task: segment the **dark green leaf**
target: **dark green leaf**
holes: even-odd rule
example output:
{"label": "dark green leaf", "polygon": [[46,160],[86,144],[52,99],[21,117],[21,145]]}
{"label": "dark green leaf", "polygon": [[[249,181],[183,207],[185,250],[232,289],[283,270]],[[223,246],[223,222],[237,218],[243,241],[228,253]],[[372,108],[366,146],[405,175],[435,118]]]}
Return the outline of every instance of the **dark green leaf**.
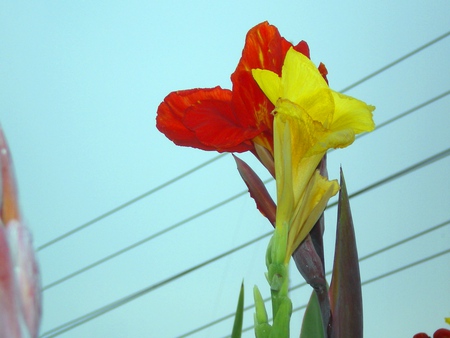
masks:
{"label": "dark green leaf", "polygon": [[231,336],[233,338],[239,338],[241,337],[243,322],[244,302],[244,284],[242,283],[241,285],[238,303],[237,306],[235,317],[233,328]]}
{"label": "dark green leaf", "polygon": [[308,304],[304,316],[300,336],[300,338],[324,338],[324,330],[323,328],[321,311],[317,295],[315,291],[313,290]]}

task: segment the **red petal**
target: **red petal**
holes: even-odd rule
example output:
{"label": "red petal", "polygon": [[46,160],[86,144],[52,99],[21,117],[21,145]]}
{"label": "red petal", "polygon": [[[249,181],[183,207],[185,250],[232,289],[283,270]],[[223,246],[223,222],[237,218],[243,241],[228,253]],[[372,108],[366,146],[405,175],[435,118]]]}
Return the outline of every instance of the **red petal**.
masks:
{"label": "red petal", "polygon": [[327,77],[328,71],[326,67],[323,63],[320,63],[318,67],[318,69],[320,73],[327,83],[328,85],[328,81]]}
{"label": "red petal", "polygon": [[[255,128],[261,131],[261,137],[265,140],[262,144],[268,144],[272,149],[273,141],[272,137],[273,123],[273,117],[271,113],[274,108],[273,104],[268,100],[259,87],[251,74],[251,70],[257,68],[270,70],[280,75],[285,56],[292,44],[283,38],[276,27],[268,24],[268,22],[264,22],[252,28],[247,34],[242,56],[235,71],[231,76],[233,87],[233,104],[241,125]],[[302,41],[293,48],[309,57],[309,49],[307,43]]]}
{"label": "red petal", "polygon": [[273,116],[271,113],[274,109],[273,105],[267,98],[258,86],[250,72],[240,72],[234,76],[235,81],[233,85],[233,104],[240,121],[243,126],[252,126],[262,131],[267,130],[273,131]]}
{"label": "red petal", "polygon": [[[214,100],[221,102],[231,102],[231,91],[223,89],[219,87],[214,88],[184,90],[170,93],[159,106],[157,112],[156,124],[157,128],[176,144],[183,146],[188,146],[205,150],[215,150],[215,147],[204,144],[198,140],[194,131],[190,129],[184,124],[183,120],[186,114],[187,110],[201,105],[205,100],[209,101]],[[215,112],[217,115],[221,112]]]}
{"label": "red petal", "polygon": [[281,69],[282,63],[282,52],[281,47],[282,39],[276,27],[268,24],[268,22],[263,22],[250,29],[247,34],[245,44],[241,58],[235,72],[245,71],[246,72],[251,72],[251,69],[258,68],[271,70],[276,72],[278,68]]}
{"label": "red petal", "polygon": [[241,126],[234,113],[231,102],[220,101],[216,100],[206,100],[197,105],[189,108],[186,112],[183,122],[185,126],[194,132],[198,140],[203,144],[211,147],[220,152],[226,151],[231,152],[241,152],[253,149],[253,144],[251,140],[260,133],[257,129],[245,127]]}
{"label": "red petal", "polygon": [[[247,34],[242,56],[235,71],[231,76],[233,87],[233,105],[241,125],[255,128],[263,132],[269,130],[271,135],[273,120],[271,113],[274,107],[261,90],[252,77],[251,70],[257,68],[261,68],[279,72],[281,68],[283,60],[283,56],[282,39],[276,27],[269,25],[266,21],[252,28]],[[271,138],[267,143],[271,145],[273,142]]]}
{"label": "red petal", "polygon": [[[157,128],[177,145],[194,147],[199,149],[235,152],[240,152],[254,149],[252,140],[273,151],[273,117],[271,113],[274,107],[260,89],[252,75],[250,70],[257,68],[267,69],[280,74],[286,53],[292,44],[280,36],[276,27],[264,22],[250,29],[247,35],[242,55],[235,72],[230,76],[233,83],[233,92],[218,87],[206,89],[196,89],[173,92],[167,96],[158,108],[157,117]],[[293,48],[309,57],[309,47],[303,40]]]}

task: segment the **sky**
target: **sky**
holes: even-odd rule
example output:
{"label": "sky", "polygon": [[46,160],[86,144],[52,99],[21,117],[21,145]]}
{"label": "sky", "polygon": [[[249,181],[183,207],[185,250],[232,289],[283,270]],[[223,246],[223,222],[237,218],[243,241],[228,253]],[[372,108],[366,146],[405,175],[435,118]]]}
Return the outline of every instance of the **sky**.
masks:
{"label": "sky", "polygon": [[[240,58],[247,30],[265,20],[277,26],[282,36],[294,43],[304,39],[310,46],[312,61],[327,65],[331,89],[341,90],[450,31],[448,1],[245,1],[135,1],[39,1],[0,1],[0,121],[12,152],[23,215],[32,232],[42,275],[43,299],[42,337],[51,337],[50,330],[156,284],[271,231],[270,224],[256,209],[236,169],[232,156],[176,146],[155,129],[156,108],[170,91],[217,85],[231,89],[230,77]],[[328,153],[329,178],[337,178],[342,165],[350,195],[450,148],[450,102],[450,35],[345,92],[377,107],[373,118],[380,128],[356,140],[352,147]],[[241,283],[244,279],[247,305],[252,305],[252,287],[257,284],[265,297],[270,293],[264,277],[264,255],[268,240],[267,235],[256,243],[143,294],[129,302],[59,335],[63,337],[178,337],[234,312]],[[421,330],[430,333],[446,325],[443,317],[450,317],[450,230],[447,224],[361,262],[361,280],[368,282],[363,287],[365,337],[410,337]],[[450,158],[444,157],[350,199],[360,258],[450,220]],[[46,243],[199,166],[198,170],[53,244]],[[332,268],[337,207],[330,207],[325,213],[326,271]],[[189,337],[223,337],[231,333],[232,318],[199,331]],[[115,257],[49,288],[52,283],[161,231],[165,232]],[[308,286],[290,292],[295,309],[305,304],[311,291]],[[298,336],[303,310],[292,313],[292,336]],[[242,156],[265,180],[270,177],[251,155]],[[379,279],[383,275],[437,254],[441,255]],[[291,286],[303,283],[297,271],[291,268]],[[252,326],[253,309],[244,314],[244,327]],[[384,125],[389,120],[411,110],[409,114]],[[274,193],[273,180],[266,185]],[[255,336],[250,329],[243,337]],[[439,96],[419,109],[413,109]]]}

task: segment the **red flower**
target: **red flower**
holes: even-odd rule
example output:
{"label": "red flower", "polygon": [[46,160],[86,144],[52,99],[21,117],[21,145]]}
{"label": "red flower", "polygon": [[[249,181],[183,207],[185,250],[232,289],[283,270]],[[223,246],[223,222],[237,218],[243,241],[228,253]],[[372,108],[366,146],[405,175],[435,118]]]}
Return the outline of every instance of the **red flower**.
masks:
{"label": "red flower", "polygon": [[[281,69],[286,53],[292,45],[280,35],[276,27],[264,22],[252,28],[247,34],[242,56],[235,71],[231,76],[233,86],[232,91],[220,87],[177,91],[170,93],[158,107],[157,116],[157,128],[177,145],[194,147],[204,150],[215,150],[221,152],[235,152],[254,151],[254,143],[258,144],[269,150],[273,155],[273,117],[271,113],[274,108],[273,104],[268,100],[252,77],[251,70],[256,68],[267,69],[281,75]],[[293,48],[309,57],[309,49],[306,42],[302,41]],[[326,68],[322,64],[319,68],[325,78]]]}

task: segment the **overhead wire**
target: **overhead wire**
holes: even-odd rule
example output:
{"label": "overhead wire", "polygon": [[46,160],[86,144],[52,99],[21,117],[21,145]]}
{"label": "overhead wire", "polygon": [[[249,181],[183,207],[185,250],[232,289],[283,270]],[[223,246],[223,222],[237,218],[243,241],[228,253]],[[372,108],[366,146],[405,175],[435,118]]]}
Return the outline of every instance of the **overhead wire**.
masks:
{"label": "overhead wire", "polygon": [[[79,269],[44,286],[42,289],[44,291],[64,282],[99,265],[108,261],[137,247],[166,233],[175,229],[191,221],[231,202],[248,193],[246,189],[220,202],[170,226],[162,230],[144,238],[115,252]],[[422,103],[380,124],[377,128],[376,131],[420,109],[450,94],[450,90],[445,92]],[[271,177],[262,183],[266,184],[274,180]],[[362,134],[357,137],[361,137],[369,134]]]}
{"label": "overhead wire", "polygon": [[146,192],[116,207],[102,214],[87,222],[82,224],[71,230],[37,247],[35,251],[40,251],[70,236],[82,230],[115,213],[135,203],[172,184],[188,176],[198,170],[203,168],[208,165],[227,155],[226,153],[222,153],[181,174]]}
{"label": "overhead wire", "polygon": [[399,58],[390,63],[356,82],[344,88],[343,91],[344,92],[349,90],[364,82],[373,77],[394,66],[423,50],[440,41],[450,35],[450,30],[434,39]]}
{"label": "overhead wire", "polygon": [[[426,229],[415,234],[386,246],[361,257],[358,260],[360,263],[370,258],[378,255],[399,246],[418,238],[437,230],[446,226],[450,224],[450,218],[448,220]],[[213,326],[228,319],[235,317],[235,312],[233,312],[227,315],[226,315],[204,325],[194,329],[179,336],[176,338],[184,338]],[[290,292],[305,286],[309,284],[306,281],[289,288],[289,292]],[[249,305],[243,308],[243,312],[253,309],[255,305]],[[326,276],[331,275],[332,271],[330,270],[326,272]],[[268,302],[271,298],[269,297],[264,298],[264,302]]]}
{"label": "overhead wire", "polygon": [[56,332],[58,335],[110,311],[135,299],[159,288],[194,271],[199,269],[233,253],[240,250],[261,240],[268,236],[265,234],[234,248],[214,257],[203,262],[166,279],[116,301],[80,317],[66,323],[46,332],[41,337],[54,337]]}
{"label": "overhead wire", "polygon": [[[174,229],[195,219],[208,213],[213,210],[217,209],[242,196],[248,192],[245,190],[226,199],[180,221],[162,230],[142,239],[103,258],[78,270],[43,287],[42,290],[44,291],[78,275],[97,266],[139,246],[157,237]],[[266,184],[269,180],[264,181]]]}
{"label": "overhead wire", "polygon": [[[91,220],[80,225],[73,229],[62,234],[51,240],[44,243],[36,248],[36,251],[40,251],[74,234],[117,212],[156,192],[202,168],[226,155],[225,153],[218,155],[211,159],[160,185],[126,202],[98,216]],[[426,43],[388,64],[346,87],[341,90],[340,92],[344,93],[353,88],[361,84],[385,71],[425,49],[442,40],[450,35],[450,31],[449,31]]]}
{"label": "overhead wire", "polygon": [[[91,312],[83,316],[77,318],[59,326],[43,334],[52,334],[61,330],[61,333],[67,331],[108,312],[156,289],[203,267],[228,255],[244,248],[262,239],[271,235],[273,231],[268,232],[268,233],[261,235],[256,238],[230,250],[226,252],[188,269],[178,274],[125,297]],[[448,149],[415,164],[383,179],[369,186],[359,190],[349,195],[349,199],[350,199],[361,194],[402,176],[445,157],[450,155],[450,147]],[[336,205],[337,203],[330,205],[328,208]]]}

